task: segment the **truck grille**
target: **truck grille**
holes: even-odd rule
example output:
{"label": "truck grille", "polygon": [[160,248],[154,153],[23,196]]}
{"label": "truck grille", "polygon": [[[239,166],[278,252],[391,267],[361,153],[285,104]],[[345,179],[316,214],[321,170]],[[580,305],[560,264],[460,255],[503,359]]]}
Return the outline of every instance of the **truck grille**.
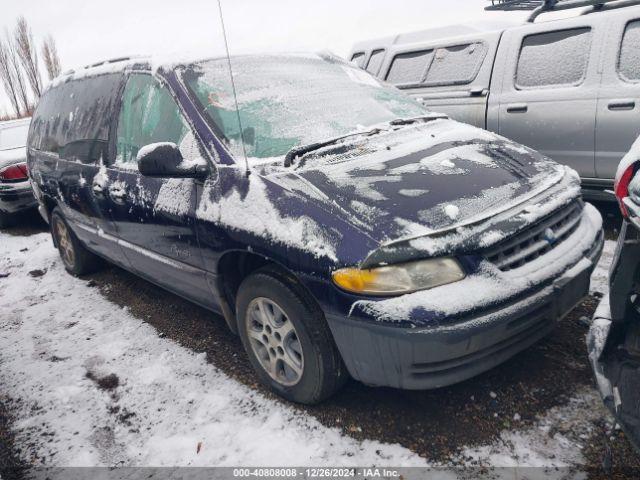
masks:
{"label": "truck grille", "polygon": [[521,267],[547,253],[565,240],[578,228],[584,203],[580,200],[576,200],[566,206],[549,215],[525,230],[484,251],[483,254],[486,259],[494,264],[502,271],[508,271]]}

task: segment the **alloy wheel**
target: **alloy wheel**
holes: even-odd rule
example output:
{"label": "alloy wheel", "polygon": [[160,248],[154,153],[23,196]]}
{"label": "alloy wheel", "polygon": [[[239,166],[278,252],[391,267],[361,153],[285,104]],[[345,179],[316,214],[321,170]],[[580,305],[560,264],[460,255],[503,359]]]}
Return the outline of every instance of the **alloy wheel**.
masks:
{"label": "alloy wheel", "polygon": [[62,220],[56,219],[55,226],[56,237],[62,259],[66,267],[73,269],[75,262],[75,253],[69,230]]}
{"label": "alloy wheel", "polygon": [[292,386],[300,382],[304,369],[304,357],[300,340],[293,324],[281,307],[268,298],[261,297],[253,299],[247,310],[246,320],[246,329],[253,352],[263,368],[272,379],[285,386]]}

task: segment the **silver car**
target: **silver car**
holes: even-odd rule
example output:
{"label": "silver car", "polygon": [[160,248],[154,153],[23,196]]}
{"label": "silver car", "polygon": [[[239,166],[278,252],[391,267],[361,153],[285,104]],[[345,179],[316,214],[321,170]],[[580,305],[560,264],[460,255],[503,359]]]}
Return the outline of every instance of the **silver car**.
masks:
{"label": "silver car", "polygon": [[639,2],[620,2],[589,9],[583,14],[557,20],[534,22],[534,18],[522,25],[486,24],[440,28],[362,42],[355,45],[349,58],[366,70],[394,85],[426,105],[430,110],[444,113],[457,120],[490,130],[539,151],[554,160],[577,170],[581,178],[585,197],[595,199],[613,199],[604,190],[613,188],[613,180],[618,164],[640,133],[640,6],[618,7]]}
{"label": "silver car", "polygon": [[0,123],[0,228],[11,226],[22,212],[38,207],[30,185],[26,161],[26,141],[30,122],[30,118]]}

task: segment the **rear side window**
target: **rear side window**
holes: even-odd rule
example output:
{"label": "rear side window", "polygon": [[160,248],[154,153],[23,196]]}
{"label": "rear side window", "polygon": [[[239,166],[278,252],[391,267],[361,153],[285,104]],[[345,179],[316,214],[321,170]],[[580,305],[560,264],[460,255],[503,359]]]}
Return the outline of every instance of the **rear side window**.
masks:
{"label": "rear side window", "polygon": [[487,48],[484,43],[478,42],[468,44],[448,46],[435,49],[397,55],[393,61],[387,76],[387,81],[399,86],[406,85],[442,86],[467,84],[475,80],[487,53]]}
{"label": "rear side window", "polygon": [[351,62],[352,62],[358,66],[360,68],[364,68],[365,54],[364,52],[359,52],[352,55]]}
{"label": "rear side window", "polygon": [[524,38],[519,56],[516,77],[516,86],[522,89],[555,86],[577,86],[584,80],[586,73],[590,54],[592,39],[591,29],[587,27],[575,29],[549,32],[531,35]]}
{"label": "rear side window", "polygon": [[618,70],[621,76],[625,80],[635,82],[640,81],[640,20],[636,20],[627,24],[623,38],[620,53],[618,65]]}
{"label": "rear side window", "polygon": [[120,74],[106,74],[99,76],[68,81],[47,91],[41,98],[32,120],[30,142],[29,146],[38,150],[59,155],[61,159],[91,164],[96,162],[106,154],[110,123],[114,113],[122,78]]}
{"label": "rear side window", "polygon": [[485,44],[481,43],[474,43],[436,49],[424,83],[431,86],[463,84],[471,83],[475,79],[487,53],[487,48]]}
{"label": "rear side window", "polygon": [[184,119],[178,105],[168,90],[164,87],[151,75],[141,74],[132,74],[128,80],[125,88],[120,112],[118,118],[116,154],[116,164],[133,169],[137,169],[137,156],[139,149],[148,144],[163,142],[172,142],[179,146],[184,158],[191,159],[199,155],[197,144],[191,130]]}
{"label": "rear side window", "polygon": [[391,83],[397,85],[403,85],[420,84],[423,79],[425,71],[433,56],[433,50],[426,50],[422,51],[399,54],[395,56],[388,72],[386,80]]}
{"label": "rear side window", "polygon": [[381,66],[385,56],[385,49],[379,49],[373,51],[370,57],[366,70],[373,75],[376,76],[379,74]]}

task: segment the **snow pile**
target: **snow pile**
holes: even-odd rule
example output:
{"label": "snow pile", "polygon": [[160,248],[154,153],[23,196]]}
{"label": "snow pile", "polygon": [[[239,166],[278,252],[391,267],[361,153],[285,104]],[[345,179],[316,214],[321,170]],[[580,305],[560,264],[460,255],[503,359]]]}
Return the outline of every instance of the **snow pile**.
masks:
{"label": "snow pile", "polygon": [[[21,400],[16,427],[25,460],[30,461],[33,452],[48,466],[71,466],[127,465],[131,466],[380,465],[426,466],[426,462],[405,448],[372,441],[358,441],[342,435],[338,429],[327,428],[283,402],[267,399],[261,394],[230,379],[206,361],[204,354],[195,354],[169,340],[160,338],[154,329],[106,300],[86,282],[67,275],[46,233],[30,237],[13,237],[0,233],[0,270],[10,276],[0,280],[0,387],[4,393]],[[27,273],[37,269],[47,273],[35,278]]]}
{"label": "snow pile", "polygon": [[430,190],[423,189],[400,189],[398,193],[403,196],[410,197],[417,197],[428,194]]}
{"label": "snow pile", "polygon": [[563,478],[567,471],[556,471],[551,467],[565,467],[583,464],[585,460],[582,453],[581,439],[589,437],[593,432],[595,422],[606,415],[600,397],[591,389],[585,389],[570,400],[566,406],[552,408],[531,427],[523,431],[504,430],[498,441],[492,445],[465,449],[460,455],[470,467],[472,459],[484,466],[523,467],[546,467],[551,469],[544,472],[544,478]]}
{"label": "snow pile", "polygon": [[460,210],[456,205],[448,204],[444,206],[444,213],[452,220],[456,220],[459,214]]}

